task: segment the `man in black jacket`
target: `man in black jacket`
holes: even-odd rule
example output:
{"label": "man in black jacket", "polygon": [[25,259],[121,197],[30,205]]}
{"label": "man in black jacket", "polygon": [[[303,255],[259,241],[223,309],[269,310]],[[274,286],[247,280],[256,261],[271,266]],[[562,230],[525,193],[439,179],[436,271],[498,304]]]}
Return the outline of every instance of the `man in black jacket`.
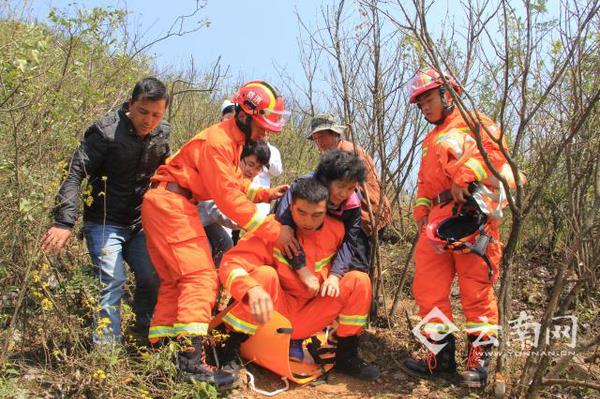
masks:
{"label": "man in black jacket", "polygon": [[146,249],[146,241],[141,224],[141,208],[142,198],[149,185],[150,178],[170,154],[169,141],[170,126],[162,119],[169,102],[169,96],[164,84],[154,77],[148,77],[138,82],[134,87],[130,101],[90,126],[72,158],[68,174],[58,193],[53,225],[44,236],[41,244],[44,251],[58,253],[69,240],[78,216],[81,183],[86,177],[91,188],[91,196],[84,200],[84,234],[91,257],[102,285],[100,297],[101,308],[94,334],[94,343],[117,343],[121,342],[120,305],[126,279],[126,272],[123,261],[127,262],[134,272],[136,283],[133,305],[136,321],[133,330],[136,336],[146,337],[156,300],[159,282]]}

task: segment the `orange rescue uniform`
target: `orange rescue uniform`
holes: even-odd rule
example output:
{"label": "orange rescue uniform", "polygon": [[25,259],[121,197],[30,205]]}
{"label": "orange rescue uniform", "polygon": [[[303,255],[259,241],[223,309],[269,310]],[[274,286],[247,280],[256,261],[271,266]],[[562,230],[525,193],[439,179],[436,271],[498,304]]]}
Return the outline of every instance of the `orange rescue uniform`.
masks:
{"label": "orange rescue uniform", "polygon": [[[232,118],[203,130],[189,141],[160,168],[152,178],[152,188],[145,194],[142,207],[142,223],[146,234],[148,251],[160,280],[160,287],[149,335],[151,342],[155,342],[161,338],[190,335],[206,335],[216,297],[218,282],[209,244],[197,210],[196,202],[212,199],[223,212],[246,230],[267,241],[274,241],[279,237],[280,225],[273,217],[263,217],[252,202],[265,202],[272,199],[270,190],[251,186],[243,178],[239,165],[245,137]],[[176,183],[180,189],[187,190],[192,198],[181,193],[170,191],[166,183]]]}
{"label": "orange rescue uniform", "polygon": [[[340,279],[340,295],[334,298],[317,296],[312,297],[280,250],[271,243],[266,243],[256,235],[241,241],[233,248],[225,254],[219,272],[221,282],[236,300],[237,304],[223,317],[223,322],[236,331],[253,335],[258,327],[251,313],[245,297],[249,289],[260,285],[271,295],[275,309],[289,320],[293,328],[292,339],[304,339],[323,329],[337,318],[339,325],[337,333],[340,338],[359,334],[366,324],[371,298],[371,284],[367,274],[356,271],[348,272]],[[343,223],[327,215],[323,226],[311,234],[304,235],[298,230],[298,238],[305,252],[307,268],[320,279],[321,284],[328,277],[332,260],[343,240],[344,234]]]}
{"label": "orange rescue uniform", "polygon": [[[492,284],[488,276],[488,267],[481,257],[470,253],[448,252],[438,253],[429,242],[423,227],[415,251],[415,273],[413,285],[413,294],[418,305],[420,317],[424,317],[437,306],[452,322],[452,312],[449,297],[452,282],[456,273],[459,282],[461,302],[467,323],[467,334],[494,336],[498,330],[498,310]],[[454,202],[438,204],[434,203],[436,196],[445,191],[450,190],[453,183],[465,187],[471,182],[479,181],[486,182],[490,180],[491,173],[486,166],[476,144],[473,134],[457,109],[450,113],[444,122],[429,132],[422,144],[422,160],[418,176],[417,198],[414,209],[414,216],[417,221],[425,217],[430,221],[452,215]],[[486,251],[494,272],[494,281],[499,277],[498,269],[501,256],[501,244],[499,240],[499,219],[489,219],[485,229],[493,238]],[[483,145],[494,167],[500,170],[506,161],[498,146],[482,128],[481,133]],[[433,332],[448,332],[450,326],[444,324],[443,320],[434,318],[424,325],[423,330],[425,334]],[[488,117],[478,114],[484,126],[496,137],[500,132],[495,123]]]}

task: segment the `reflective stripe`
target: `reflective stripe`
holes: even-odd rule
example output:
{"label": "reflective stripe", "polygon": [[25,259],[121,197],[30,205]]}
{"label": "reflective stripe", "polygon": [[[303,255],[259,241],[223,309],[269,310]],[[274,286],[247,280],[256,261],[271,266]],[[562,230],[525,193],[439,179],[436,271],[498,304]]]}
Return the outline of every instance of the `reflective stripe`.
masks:
{"label": "reflective stripe", "polygon": [[316,262],[314,266],[315,272],[320,272],[323,268],[323,267],[327,265],[336,254],[337,253],[334,253]]}
{"label": "reflective stripe", "polygon": [[260,188],[260,186],[254,184],[250,184],[248,188],[247,194],[247,198],[254,202],[254,200]]}
{"label": "reflective stripe", "polygon": [[465,163],[466,166],[473,171],[477,180],[477,181],[481,181],[487,177],[487,174],[480,161],[474,158],[469,158]]}
{"label": "reflective stripe", "polygon": [[367,319],[368,315],[346,315],[340,314],[338,317],[338,323],[341,325],[361,326],[365,326],[367,323]]}
{"label": "reflective stripe", "polygon": [[278,248],[274,248],[273,253],[273,257],[278,261],[291,267],[291,266],[290,262],[286,259],[283,253]]}
{"label": "reflective stripe", "polygon": [[248,276],[248,274],[246,270],[238,267],[231,270],[228,276],[227,280],[225,284],[226,289],[229,291],[231,290],[231,283],[232,285],[234,279],[241,276]]}
{"label": "reflective stripe", "polygon": [[493,324],[481,322],[467,322],[465,331],[469,334],[474,333],[482,333],[493,336],[497,336],[500,326]]}
{"label": "reflective stripe", "polygon": [[449,324],[431,322],[430,323],[426,323],[422,328],[424,332],[429,334],[434,333],[449,333],[451,328]]}
{"label": "reflective stripe", "polygon": [[422,153],[422,157],[425,157],[428,153],[428,148],[426,145],[424,148],[423,146]]}
{"label": "reflective stripe", "polygon": [[175,323],[173,328],[175,335],[206,335],[208,331],[208,323],[201,323],[195,322],[197,323]]}
{"label": "reflective stripe", "polygon": [[148,335],[149,339],[167,337],[175,337],[176,335],[173,326],[151,326],[149,329],[149,333]]}
{"label": "reflective stripe", "polygon": [[253,232],[257,230],[264,221],[266,217],[266,216],[262,214],[258,211],[256,211],[248,223],[244,226],[243,225],[244,230],[248,231],[249,232]]}
{"label": "reflective stripe", "polygon": [[429,198],[425,197],[418,197],[415,202],[415,206],[426,206],[427,208],[431,208],[431,201]]}
{"label": "reflective stripe", "polygon": [[242,320],[236,317],[229,312],[224,316],[222,320],[231,327],[235,330],[241,332],[252,335],[256,332],[257,326]]}
{"label": "reflective stripe", "polygon": [[435,141],[437,145],[445,144],[451,148],[454,152],[457,158],[460,158],[463,154],[462,145],[460,141],[449,133],[445,133],[438,136]]}
{"label": "reflective stripe", "polygon": [[496,124],[492,124],[485,127],[487,130],[488,135],[492,137],[493,139],[498,140],[499,140],[500,137],[499,132],[500,129],[499,128]]}

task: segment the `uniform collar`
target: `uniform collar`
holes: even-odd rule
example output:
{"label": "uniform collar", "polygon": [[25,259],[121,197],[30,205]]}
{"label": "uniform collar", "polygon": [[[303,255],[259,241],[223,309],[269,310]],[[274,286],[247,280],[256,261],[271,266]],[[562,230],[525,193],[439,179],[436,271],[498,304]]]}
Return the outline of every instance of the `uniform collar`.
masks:
{"label": "uniform collar", "polygon": [[436,126],[433,130],[434,132],[438,132],[446,129],[450,123],[452,123],[456,118],[461,117],[460,112],[456,106],[455,106],[451,113],[447,115],[443,123],[439,125]]}
{"label": "uniform collar", "polygon": [[233,117],[221,123],[230,137],[238,144],[243,146],[246,141],[246,137],[242,131],[238,128],[235,122],[235,114]]}
{"label": "uniform collar", "polygon": [[302,241],[305,239],[313,240],[318,241],[318,236],[321,235],[324,230],[324,227],[329,223],[328,220],[328,216],[326,215],[322,224],[312,233],[308,235],[307,234],[303,234],[300,229],[296,229],[296,234],[298,239]]}

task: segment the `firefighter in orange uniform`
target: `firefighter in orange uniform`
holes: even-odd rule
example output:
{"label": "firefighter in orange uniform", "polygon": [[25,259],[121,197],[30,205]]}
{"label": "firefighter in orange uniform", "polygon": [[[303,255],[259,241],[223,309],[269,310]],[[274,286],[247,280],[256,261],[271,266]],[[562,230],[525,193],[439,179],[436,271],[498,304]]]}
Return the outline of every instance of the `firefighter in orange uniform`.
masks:
{"label": "firefighter in orange uniform", "polygon": [[[290,320],[293,330],[291,340],[303,340],[322,330],[337,318],[339,325],[336,333],[338,342],[335,370],[363,379],[375,379],[380,375],[377,368],[364,362],[358,355],[358,336],[366,325],[371,299],[371,287],[368,275],[357,271],[349,271],[339,280],[339,287],[326,284],[332,261],[344,238],[344,224],[326,214],[328,189],[314,178],[298,179],[292,198],[291,212],[296,226],[296,236],[304,250],[305,260],[299,264],[289,260],[280,249],[256,236],[241,241],[224,256],[219,273],[220,280],[238,303],[222,319],[229,329],[239,334],[252,335],[260,324],[267,323],[271,318],[274,309]],[[299,277],[300,273],[309,273],[319,280],[312,289],[303,283]]]}
{"label": "firefighter in orange uniform", "polygon": [[[436,70],[430,68],[418,72],[412,82],[409,103],[416,103],[427,121],[435,125],[422,143],[422,160],[418,176],[417,196],[414,215],[420,234],[415,253],[415,269],[413,293],[423,319],[421,336],[436,346],[428,346],[430,351],[424,359],[407,358],[402,363],[403,369],[413,376],[422,377],[438,376],[458,380],[463,385],[471,387],[483,387],[487,382],[490,354],[498,329],[498,311],[493,285],[499,274],[498,268],[501,257],[501,244],[499,240],[499,229],[502,189],[487,167],[477,147],[474,135],[454,104],[441,76]],[[469,354],[466,370],[459,375],[456,374],[455,347],[452,312],[449,296],[454,275],[458,276],[462,306],[466,319]],[[497,170],[507,171],[506,161],[494,139],[499,137],[499,129],[491,119],[481,114],[470,113],[473,123],[480,124],[483,144],[491,162]],[[459,96],[461,88],[450,75],[445,78]]]}
{"label": "firefighter in orange uniform", "polygon": [[209,244],[196,207],[197,201],[214,200],[217,206],[241,227],[268,243],[289,239],[288,234],[273,217],[262,217],[253,202],[266,202],[280,197],[287,190],[287,186],[280,186],[270,189],[255,187],[245,183],[239,167],[241,152],[245,143],[263,139],[268,132],[280,132],[288,115],[284,108],[283,100],[271,86],[262,81],[252,81],[242,86],[231,100],[235,105],[235,116],[202,131],[189,141],[160,168],[152,178],[151,188],[144,197],[142,209],[142,223],[148,237],[148,250],[160,280],[159,294],[149,333],[150,342],[158,344],[169,338],[178,338],[182,347],[178,354],[178,368],[192,379],[214,383],[218,386],[234,383],[234,375],[207,365],[205,359],[205,339],[217,293],[218,281]]}

